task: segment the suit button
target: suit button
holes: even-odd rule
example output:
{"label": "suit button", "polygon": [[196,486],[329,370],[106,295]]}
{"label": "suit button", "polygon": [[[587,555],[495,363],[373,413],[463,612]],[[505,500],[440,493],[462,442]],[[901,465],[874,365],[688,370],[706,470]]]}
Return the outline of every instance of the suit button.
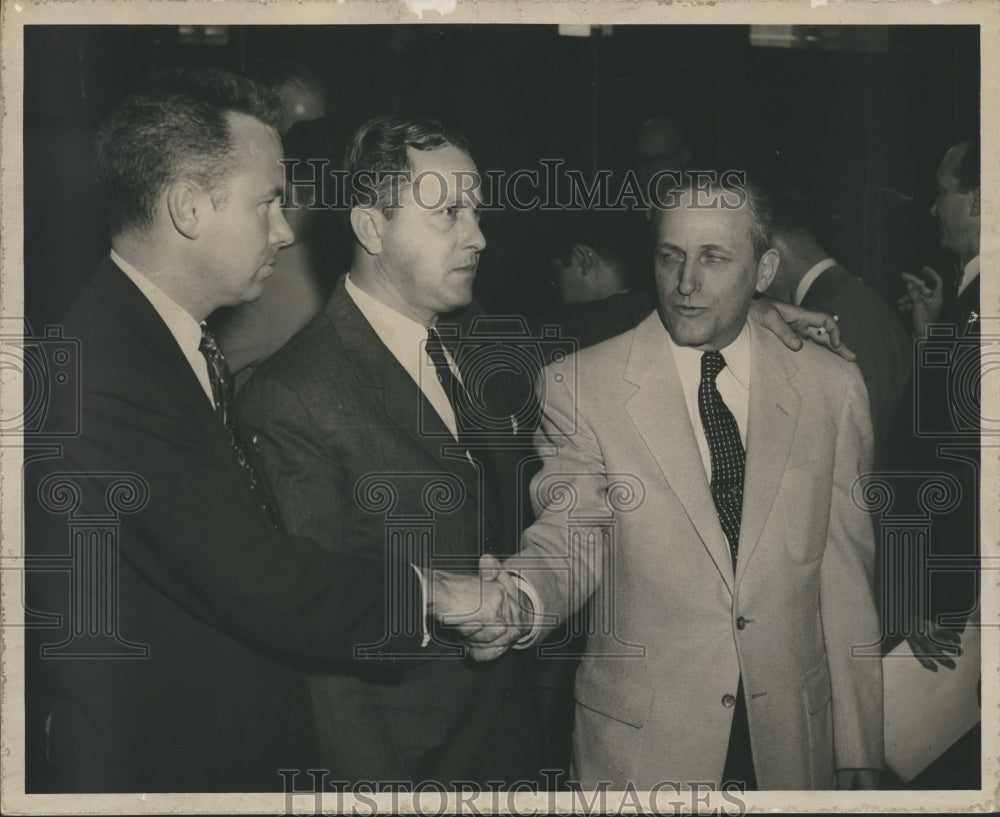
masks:
{"label": "suit button", "polygon": [[484,541],[486,551],[489,553],[495,552],[495,547],[493,539],[489,536],[485,536],[485,543]]}
{"label": "suit button", "polygon": [[744,630],[747,624],[747,620],[744,616],[739,616],[736,621],[736,625],[738,630]]}
{"label": "suit button", "polygon": [[505,688],[503,691],[503,696],[504,700],[509,701],[513,698],[513,694],[510,688]]}
{"label": "suit button", "polygon": [[735,696],[727,693],[722,697],[721,702],[723,706],[727,708],[731,708],[735,706],[736,700]]}

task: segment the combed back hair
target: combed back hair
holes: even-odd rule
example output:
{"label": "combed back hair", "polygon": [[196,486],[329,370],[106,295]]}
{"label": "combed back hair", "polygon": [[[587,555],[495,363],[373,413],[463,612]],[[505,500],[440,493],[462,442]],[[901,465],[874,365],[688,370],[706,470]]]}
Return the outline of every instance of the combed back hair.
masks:
{"label": "combed back hair", "polygon": [[965,148],[956,168],[956,177],[958,181],[958,191],[964,193],[981,189],[981,152],[980,137],[978,136],[964,144]]}
{"label": "combed back hair", "polygon": [[228,191],[226,183],[237,165],[231,131],[225,115],[230,112],[246,114],[273,126],[277,116],[277,103],[272,94],[245,77],[215,69],[172,69],[152,76],[126,98],[98,129],[95,146],[96,177],[106,203],[113,237],[128,229],[145,229],[152,225],[158,198],[165,187],[180,179],[190,179],[211,192],[214,204],[224,203]]}
{"label": "combed back hair", "polygon": [[644,214],[633,211],[598,210],[569,210],[552,214],[546,225],[545,247],[549,257],[558,259],[563,263],[569,263],[574,245],[583,245],[589,247],[607,262],[614,265],[629,285],[637,284],[647,258],[647,246]]}
{"label": "combed back hair", "polygon": [[468,152],[468,142],[459,131],[434,118],[417,118],[398,115],[385,115],[369,120],[356,131],[347,148],[344,165],[347,172],[351,206],[378,208],[390,219],[393,211],[390,206],[393,185],[405,186],[405,182],[395,181],[390,173],[412,170],[407,149],[426,151],[449,145]]}
{"label": "combed back hair", "polygon": [[819,214],[814,200],[800,188],[790,183],[784,183],[767,185],[768,195],[771,211],[771,233],[787,237],[804,237],[819,241]]}
{"label": "combed back hair", "polygon": [[[772,247],[773,209],[770,195],[763,185],[755,181],[746,171],[729,169],[724,171],[699,171],[695,173],[684,172],[680,174],[679,183],[671,186],[670,193],[682,192],[692,196],[699,186],[713,196],[721,191],[725,191],[731,194],[727,199],[732,203],[737,195],[742,201],[742,206],[749,208],[751,220],[749,235],[757,261]],[[650,223],[655,232],[656,219],[651,219]]]}

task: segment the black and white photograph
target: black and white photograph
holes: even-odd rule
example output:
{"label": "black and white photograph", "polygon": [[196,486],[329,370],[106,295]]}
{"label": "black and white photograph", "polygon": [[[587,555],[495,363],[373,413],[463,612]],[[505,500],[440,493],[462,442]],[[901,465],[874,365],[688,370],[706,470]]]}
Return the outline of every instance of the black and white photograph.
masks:
{"label": "black and white photograph", "polygon": [[992,811],[998,807],[998,540],[998,300],[996,199],[1000,8],[988,3],[840,3],[474,2],[470,0],[151,2],[16,2],[3,4],[0,214],[0,494],[2,498],[2,809],[4,813],[531,814]]}

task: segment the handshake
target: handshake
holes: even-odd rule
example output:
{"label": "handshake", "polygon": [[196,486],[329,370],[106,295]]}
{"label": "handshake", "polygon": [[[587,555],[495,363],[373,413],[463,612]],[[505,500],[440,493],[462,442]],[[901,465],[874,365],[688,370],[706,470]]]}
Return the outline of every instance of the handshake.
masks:
{"label": "handshake", "polygon": [[475,661],[491,661],[503,654],[507,649],[532,631],[534,619],[534,609],[527,595],[518,588],[516,579],[503,568],[493,555],[485,554],[479,560],[479,576],[436,570],[430,576],[428,610],[429,615],[458,632],[470,655]]}

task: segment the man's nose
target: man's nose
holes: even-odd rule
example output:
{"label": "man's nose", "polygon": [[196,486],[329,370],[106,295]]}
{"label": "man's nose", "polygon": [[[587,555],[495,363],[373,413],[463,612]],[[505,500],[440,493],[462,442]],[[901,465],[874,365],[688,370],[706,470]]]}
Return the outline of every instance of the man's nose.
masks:
{"label": "man's nose", "polygon": [[689,259],[684,262],[678,284],[678,291],[683,295],[688,296],[695,292],[699,287],[694,261]]}
{"label": "man's nose", "polygon": [[468,222],[465,246],[480,252],[486,247],[487,243],[485,237],[480,228],[478,217],[470,210],[466,210]]}
{"label": "man's nose", "polygon": [[295,237],[292,229],[280,208],[275,207],[271,220],[271,234],[270,239],[271,243],[279,247],[284,247],[289,245],[293,242]]}

